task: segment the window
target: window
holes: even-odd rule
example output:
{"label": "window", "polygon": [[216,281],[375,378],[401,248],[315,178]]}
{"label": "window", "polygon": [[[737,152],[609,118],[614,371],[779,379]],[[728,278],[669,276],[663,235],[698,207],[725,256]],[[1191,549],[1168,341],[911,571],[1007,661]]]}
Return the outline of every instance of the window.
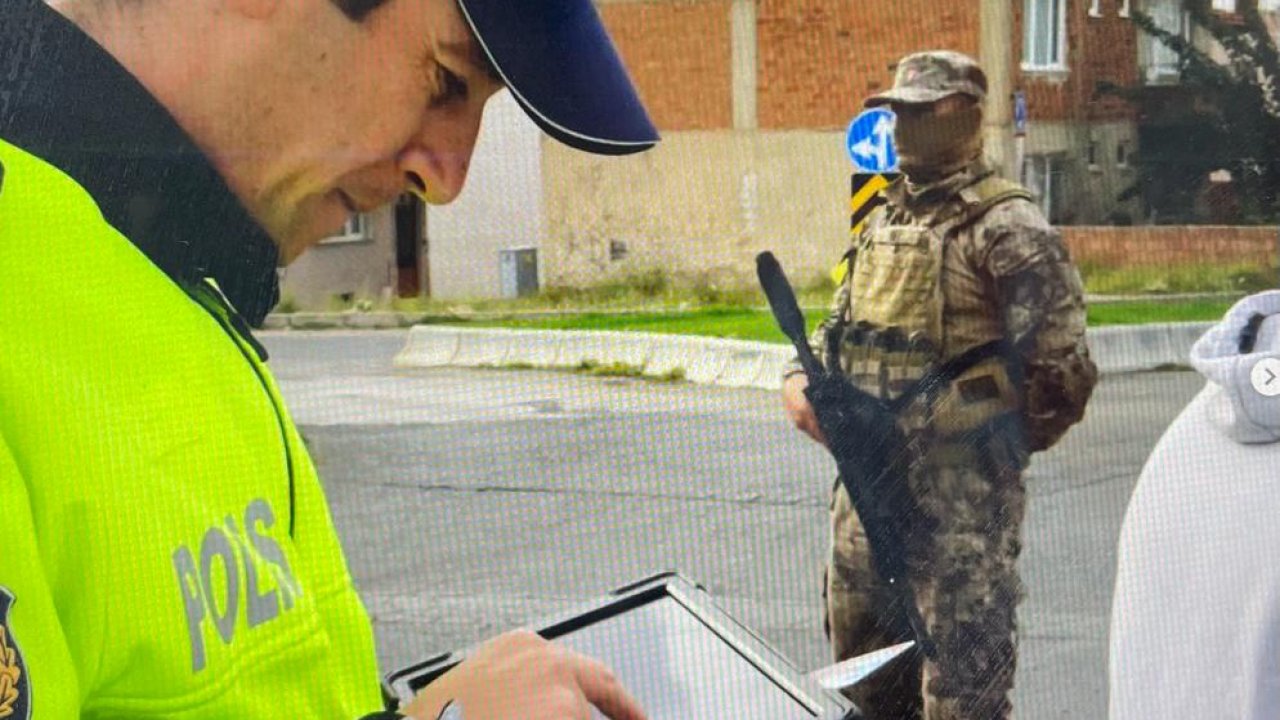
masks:
{"label": "window", "polygon": [[1129,163],[1129,154],[1128,141],[1121,140],[1117,143],[1116,154],[1116,165],[1121,168],[1128,167]]}
{"label": "window", "polygon": [[1030,155],[1026,158],[1025,177],[1025,185],[1032,191],[1041,210],[1052,225],[1062,222],[1063,209],[1067,208],[1067,198],[1066,171],[1064,159],[1061,155]]}
{"label": "window", "polygon": [[351,215],[338,234],[321,240],[320,244],[329,244],[364,241],[369,239],[368,222],[366,215],[359,213]]}
{"label": "window", "polygon": [[1099,144],[1097,140],[1090,140],[1088,145],[1087,154],[1087,162],[1088,166],[1091,171],[1100,171],[1100,166],[1098,160],[1099,148]]}
{"label": "window", "polygon": [[1130,17],[1130,0],[1121,0],[1121,3],[1118,15],[1125,18]]}
{"label": "window", "polygon": [[1024,26],[1024,46],[1022,66],[1024,70],[1066,70],[1065,52],[1066,48],[1066,8],[1067,0],[1025,0],[1023,20]]}
{"label": "window", "polygon": [[[1144,54],[1145,77],[1148,84],[1163,84],[1177,81],[1180,76],[1178,56],[1175,51],[1156,38],[1146,36],[1141,47]],[[1156,26],[1190,40],[1190,21],[1188,13],[1183,9],[1181,0],[1148,0],[1146,9]]]}
{"label": "window", "polygon": [[1091,3],[1089,11],[1089,17],[1098,18],[1102,17],[1101,4],[1101,0],[1091,0]]}
{"label": "window", "polygon": [[1236,13],[1236,0],[1212,0],[1212,9],[1222,12],[1229,13]]}

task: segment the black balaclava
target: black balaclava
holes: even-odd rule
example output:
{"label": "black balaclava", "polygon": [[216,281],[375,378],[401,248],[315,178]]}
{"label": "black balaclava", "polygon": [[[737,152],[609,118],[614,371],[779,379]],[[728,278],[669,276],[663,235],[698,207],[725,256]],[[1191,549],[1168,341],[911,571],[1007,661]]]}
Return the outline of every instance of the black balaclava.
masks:
{"label": "black balaclava", "polygon": [[897,117],[894,139],[901,169],[912,184],[928,184],[947,177],[962,169],[981,156],[983,144],[982,133],[983,112],[980,105],[974,104],[961,110],[940,116],[930,112],[900,112]]}

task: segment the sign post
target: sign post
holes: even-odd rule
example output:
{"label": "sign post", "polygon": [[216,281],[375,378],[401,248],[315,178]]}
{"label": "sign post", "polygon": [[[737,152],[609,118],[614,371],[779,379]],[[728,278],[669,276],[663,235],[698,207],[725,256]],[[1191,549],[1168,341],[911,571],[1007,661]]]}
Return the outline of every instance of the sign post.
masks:
{"label": "sign post", "polygon": [[1021,184],[1025,184],[1025,146],[1028,116],[1028,112],[1025,92],[1019,90],[1014,93],[1013,113],[1014,117],[1015,167],[1015,179]]}
{"label": "sign post", "polygon": [[851,233],[856,233],[869,214],[885,202],[880,192],[898,177],[898,159],[893,137],[897,118],[888,108],[872,108],[861,113],[850,123],[846,137],[846,149],[855,169],[851,179]]}

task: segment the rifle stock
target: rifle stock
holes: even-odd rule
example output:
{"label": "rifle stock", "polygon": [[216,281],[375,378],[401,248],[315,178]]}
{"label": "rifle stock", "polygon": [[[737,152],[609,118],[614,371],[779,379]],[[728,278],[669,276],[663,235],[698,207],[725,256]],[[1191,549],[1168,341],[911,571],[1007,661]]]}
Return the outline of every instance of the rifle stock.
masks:
{"label": "rifle stock", "polygon": [[916,639],[916,647],[932,660],[937,656],[936,646],[929,635],[907,578],[906,547],[900,529],[915,514],[907,492],[905,440],[898,429],[895,415],[883,402],[854,387],[838,372],[827,371],[814,355],[805,336],[804,321],[793,291],[778,261],[766,251],[757,256],[757,274],[779,327],[795,346],[810,385],[805,390],[835,460],[840,478],[865,529],[875,569],[892,593]]}

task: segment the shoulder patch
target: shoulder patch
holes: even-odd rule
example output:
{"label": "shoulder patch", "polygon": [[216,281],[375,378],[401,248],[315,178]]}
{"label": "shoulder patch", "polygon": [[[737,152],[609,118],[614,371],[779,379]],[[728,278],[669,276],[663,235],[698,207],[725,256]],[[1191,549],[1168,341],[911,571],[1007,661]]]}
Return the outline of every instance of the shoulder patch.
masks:
{"label": "shoulder patch", "polygon": [[22,655],[8,623],[9,611],[17,599],[6,589],[0,586],[0,717],[9,720],[29,720],[31,716],[30,685]]}

